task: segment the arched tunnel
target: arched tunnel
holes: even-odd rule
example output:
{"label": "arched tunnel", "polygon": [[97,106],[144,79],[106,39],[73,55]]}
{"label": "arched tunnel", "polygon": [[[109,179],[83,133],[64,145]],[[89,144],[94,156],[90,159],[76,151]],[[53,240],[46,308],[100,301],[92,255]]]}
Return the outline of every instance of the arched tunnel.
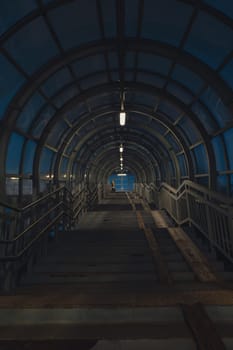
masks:
{"label": "arched tunnel", "polygon": [[[233,4],[230,0],[3,0],[0,4],[0,186],[0,342],[4,349],[50,349],[64,347],[103,349],[215,349],[233,349],[233,284],[233,56]],[[70,257],[65,268],[59,261],[63,259],[62,246]],[[57,251],[53,270],[49,270],[53,253]],[[23,326],[27,328],[32,337],[22,336]],[[140,244],[148,245],[148,253],[142,252]],[[91,258],[84,265],[81,254]],[[42,273],[47,274],[42,283]]]}

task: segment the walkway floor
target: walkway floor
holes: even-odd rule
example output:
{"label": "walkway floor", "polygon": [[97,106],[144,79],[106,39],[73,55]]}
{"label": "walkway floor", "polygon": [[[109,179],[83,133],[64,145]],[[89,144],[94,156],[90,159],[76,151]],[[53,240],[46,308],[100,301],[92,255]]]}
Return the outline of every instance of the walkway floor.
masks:
{"label": "walkway floor", "polygon": [[[65,340],[72,349],[71,339],[76,339],[75,348],[85,350],[92,339],[94,343],[100,339],[106,339],[96,343],[92,350],[131,349],[196,349],[195,340],[192,334],[196,332],[203,343],[208,336],[215,345],[223,341],[227,349],[233,349],[232,331],[233,327],[233,295],[231,284],[227,284],[218,278],[223,266],[213,257],[211,261],[202,261],[203,254],[194,248],[192,242],[180,235],[185,234],[177,228],[167,228],[173,224],[162,212],[151,210],[147,204],[130,194],[116,193],[110,195],[84,216],[74,231],[62,233],[56,242],[51,243],[47,256],[42,258],[29,275],[23,279],[22,284],[16,291],[16,296],[0,296],[0,340],[12,339],[12,333],[17,342],[17,349],[25,349],[25,343],[29,334],[33,345],[33,349],[42,348],[42,341],[47,342],[42,349],[59,349],[57,342],[61,345]],[[86,338],[86,344],[79,343]],[[209,334],[204,337],[202,331]],[[4,349],[15,349],[13,346]],[[47,343],[49,338],[53,344]]]}

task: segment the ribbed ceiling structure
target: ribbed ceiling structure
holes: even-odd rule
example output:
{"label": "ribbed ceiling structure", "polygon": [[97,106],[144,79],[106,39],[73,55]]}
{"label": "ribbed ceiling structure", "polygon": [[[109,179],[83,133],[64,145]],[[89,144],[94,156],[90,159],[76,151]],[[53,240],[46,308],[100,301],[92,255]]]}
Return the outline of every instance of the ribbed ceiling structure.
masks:
{"label": "ribbed ceiling structure", "polygon": [[[124,145],[124,165],[139,181],[147,183],[165,181],[176,187],[187,178],[213,189],[231,195],[233,190],[233,4],[231,0],[18,0],[2,0],[0,4],[0,128],[0,154],[1,193],[21,195],[43,191],[49,182],[76,184],[86,179],[91,182],[102,181],[119,168],[119,144]],[[126,114],[126,126],[119,126],[119,114],[123,103]]]}

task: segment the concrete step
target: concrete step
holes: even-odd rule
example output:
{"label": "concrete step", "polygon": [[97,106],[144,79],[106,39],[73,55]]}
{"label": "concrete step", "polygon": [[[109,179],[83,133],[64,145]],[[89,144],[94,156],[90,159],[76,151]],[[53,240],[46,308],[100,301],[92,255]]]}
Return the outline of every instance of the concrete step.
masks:
{"label": "concrete step", "polygon": [[155,266],[151,263],[141,264],[137,263],[133,264],[106,264],[108,263],[102,264],[91,263],[89,264],[65,264],[51,263],[49,264],[40,264],[36,265],[34,269],[33,268],[34,273],[51,273],[56,272],[63,273],[70,273],[74,272],[79,273],[117,273],[115,272],[122,273],[127,273],[155,272]]}
{"label": "concrete step", "polygon": [[64,273],[42,274],[37,273],[26,277],[22,278],[21,285],[48,284],[66,284],[71,283],[69,284],[82,283],[100,283],[115,282],[134,281],[138,281],[139,284],[142,281],[158,280],[158,279],[155,273],[145,272],[140,274],[138,273],[133,274],[133,273],[114,273],[106,274],[102,273],[96,274],[85,274],[67,273],[69,274]]}

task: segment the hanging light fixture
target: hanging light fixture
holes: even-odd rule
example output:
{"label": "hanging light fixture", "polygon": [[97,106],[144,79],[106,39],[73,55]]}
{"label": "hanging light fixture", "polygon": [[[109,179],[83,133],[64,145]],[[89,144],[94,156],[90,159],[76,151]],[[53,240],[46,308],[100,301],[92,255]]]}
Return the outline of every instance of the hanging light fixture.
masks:
{"label": "hanging light fixture", "polygon": [[119,114],[120,120],[120,125],[123,126],[125,125],[126,121],[126,113],[124,112],[120,112],[120,116]]}
{"label": "hanging light fixture", "polygon": [[122,143],[119,148],[120,153],[124,153],[123,152],[124,149]]}
{"label": "hanging light fixture", "polygon": [[125,95],[124,91],[121,91],[120,96],[120,98],[121,110],[119,114],[119,118],[120,126],[124,126],[126,123],[126,114],[124,106]]}

